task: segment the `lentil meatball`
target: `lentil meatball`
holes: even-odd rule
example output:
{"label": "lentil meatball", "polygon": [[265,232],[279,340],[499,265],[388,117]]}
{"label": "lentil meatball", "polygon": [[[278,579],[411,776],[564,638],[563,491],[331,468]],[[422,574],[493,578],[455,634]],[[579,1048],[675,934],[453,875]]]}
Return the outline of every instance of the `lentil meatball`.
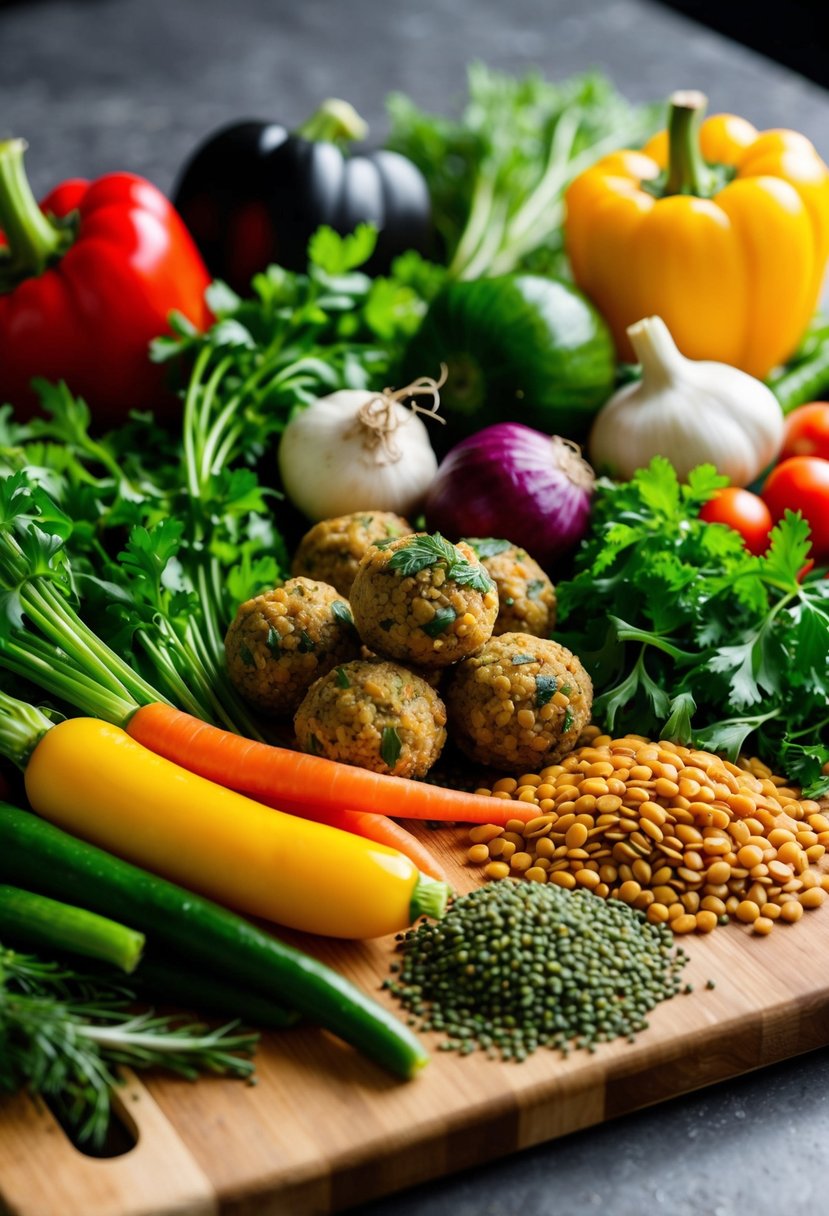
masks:
{"label": "lentil meatball", "polygon": [[445,693],[451,736],[462,751],[476,762],[515,773],[534,769],[558,761],[574,748],[583,729],[590,721],[593,694],[592,681],[577,656],[557,642],[522,633],[508,633],[491,639],[477,654],[465,660],[449,673]]}
{"label": "lentil meatball", "polygon": [[410,670],[384,660],[357,660],[338,667],[314,683],[299,706],[294,721],[298,741],[303,750],[376,772],[416,778],[424,777],[440,754],[446,739],[446,708],[438,695],[425,681]]}
{"label": "lentil meatball", "polygon": [[476,652],[491,635],[498,611],[498,591],[471,548],[463,542],[453,545],[438,535],[418,533],[372,546],[361,561],[350,593],[355,622],[362,641],[378,654],[426,669],[446,666]]}
{"label": "lentil meatball", "polygon": [[475,551],[497,586],[499,598],[499,610],[492,636],[497,636],[510,632],[522,632],[545,638],[550,636],[555,627],[557,603],[554,585],[539,564],[523,549],[504,540],[472,538],[466,541]]}
{"label": "lentil meatball", "polygon": [[374,511],[370,512],[358,512],[318,522],[302,537],[292,562],[292,575],[318,579],[333,585],[344,597],[349,595],[360,560],[371,545],[377,541],[412,533],[414,529],[406,519],[391,512]]}
{"label": "lentil meatball", "polygon": [[349,661],[359,654],[360,644],[348,604],[331,585],[300,577],[288,580],[281,587],[250,599],[241,605],[225,639],[227,668],[231,681],[243,697],[259,710],[276,717],[291,717],[312,682],[339,664]]}

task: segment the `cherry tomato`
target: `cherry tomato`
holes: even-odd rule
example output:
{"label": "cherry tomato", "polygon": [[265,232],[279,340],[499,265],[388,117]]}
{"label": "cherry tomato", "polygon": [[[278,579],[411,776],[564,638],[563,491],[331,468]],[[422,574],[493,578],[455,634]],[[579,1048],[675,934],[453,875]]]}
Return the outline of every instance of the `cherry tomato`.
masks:
{"label": "cherry tomato", "polygon": [[829,559],[829,460],[806,456],[794,456],[783,461],[774,468],[765,483],[762,492],[762,496],[768,507],[775,522],[779,521],[787,510],[800,511],[811,527],[812,555],[817,563],[822,564]]}
{"label": "cherry tomato", "polygon": [[766,551],[769,541],[769,532],[773,525],[772,515],[763,499],[745,489],[737,487],[727,487],[719,492],[702,507],[699,517],[709,523],[720,523],[729,526],[742,536],[745,546],[752,554],[761,555]]}
{"label": "cherry tomato", "polygon": [[829,402],[811,402],[795,409],[785,418],[784,439],[779,461],[794,456],[811,456],[829,460]]}

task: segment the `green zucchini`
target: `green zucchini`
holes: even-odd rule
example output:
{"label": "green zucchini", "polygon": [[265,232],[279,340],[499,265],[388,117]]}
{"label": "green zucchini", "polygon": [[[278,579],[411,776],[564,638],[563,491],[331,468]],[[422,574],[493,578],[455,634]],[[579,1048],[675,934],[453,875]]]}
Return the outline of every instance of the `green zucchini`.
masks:
{"label": "green zucchini", "polygon": [[133,972],[140,959],[145,941],[144,935],[131,928],[81,907],[70,905],[18,887],[0,883],[0,940],[10,945],[38,951],[42,949],[66,951],[111,964],[128,973]]}
{"label": "green zucchini", "polygon": [[441,413],[447,425],[430,428],[431,440],[440,454],[471,433],[498,422],[517,421],[542,431],[576,439],[584,438],[593,414],[604,404],[614,389],[616,355],[609,329],[593,305],[576,288],[564,282],[535,275],[508,275],[485,279],[449,282],[432,302],[421,325],[407,347],[397,379],[401,385],[423,376],[439,377],[441,363],[447,367],[447,381],[440,391]]}
{"label": "green zucchini", "polygon": [[415,1035],[390,1012],[328,966],[277,939],[231,911],[77,839],[33,814],[0,802],[0,881],[14,881],[58,899],[75,900],[99,914],[130,922],[160,946],[188,960],[188,964],[227,983],[237,983],[329,1030],[399,1077],[412,1077],[429,1059]]}

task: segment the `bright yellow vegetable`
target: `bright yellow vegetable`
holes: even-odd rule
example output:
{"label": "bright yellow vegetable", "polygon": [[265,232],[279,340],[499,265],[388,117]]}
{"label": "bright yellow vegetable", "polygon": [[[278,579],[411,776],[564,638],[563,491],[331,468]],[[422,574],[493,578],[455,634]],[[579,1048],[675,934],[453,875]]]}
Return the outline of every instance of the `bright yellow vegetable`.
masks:
{"label": "bright yellow vegetable", "polygon": [[621,151],[603,158],[573,182],[566,194],[565,240],[576,283],[594,302],[610,325],[621,358],[635,361],[625,330],[643,317],[660,315],[686,357],[729,363],[761,379],[794,351],[815,309],[829,252],[829,170],[806,137],[789,130],[758,131],[742,118],[725,114],[713,116],[699,126],[706,99],[697,92],[673,96],[669,129],[653,138],[641,152]]}
{"label": "bright yellow vegetable", "polygon": [[33,810],[60,827],[121,857],[238,910],[308,932],[346,938],[370,938],[403,930],[421,913],[440,915],[447,891],[446,885],[422,876],[410,860],[397,851],[331,827],[275,811],[187,771],[144,748],[120,728],[91,718],[68,719],[48,731],[34,749],[25,772],[26,790]]}

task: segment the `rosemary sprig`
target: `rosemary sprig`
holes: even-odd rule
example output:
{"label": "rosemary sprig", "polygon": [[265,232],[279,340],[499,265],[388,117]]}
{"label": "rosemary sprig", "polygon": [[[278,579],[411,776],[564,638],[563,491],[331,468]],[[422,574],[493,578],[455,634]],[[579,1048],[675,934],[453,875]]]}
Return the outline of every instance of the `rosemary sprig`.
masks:
{"label": "rosemary sprig", "polygon": [[118,1065],[140,1069],[160,1067],[193,1080],[203,1071],[247,1079],[253,1072],[252,1055],[258,1042],[258,1035],[238,1030],[236,1022],[214,1029],[176,1017],[157,1016],[151,1011],[135,1012],[133,994],[120,983],[96,977],[84,977],[58,965],[0,947],[0,1092],[13,1093],[23,1088],[54,1100],[75,1129],[79,1141],[99,1146],[105,1137],[110,1118],[112,1090],[122,1082]]}

